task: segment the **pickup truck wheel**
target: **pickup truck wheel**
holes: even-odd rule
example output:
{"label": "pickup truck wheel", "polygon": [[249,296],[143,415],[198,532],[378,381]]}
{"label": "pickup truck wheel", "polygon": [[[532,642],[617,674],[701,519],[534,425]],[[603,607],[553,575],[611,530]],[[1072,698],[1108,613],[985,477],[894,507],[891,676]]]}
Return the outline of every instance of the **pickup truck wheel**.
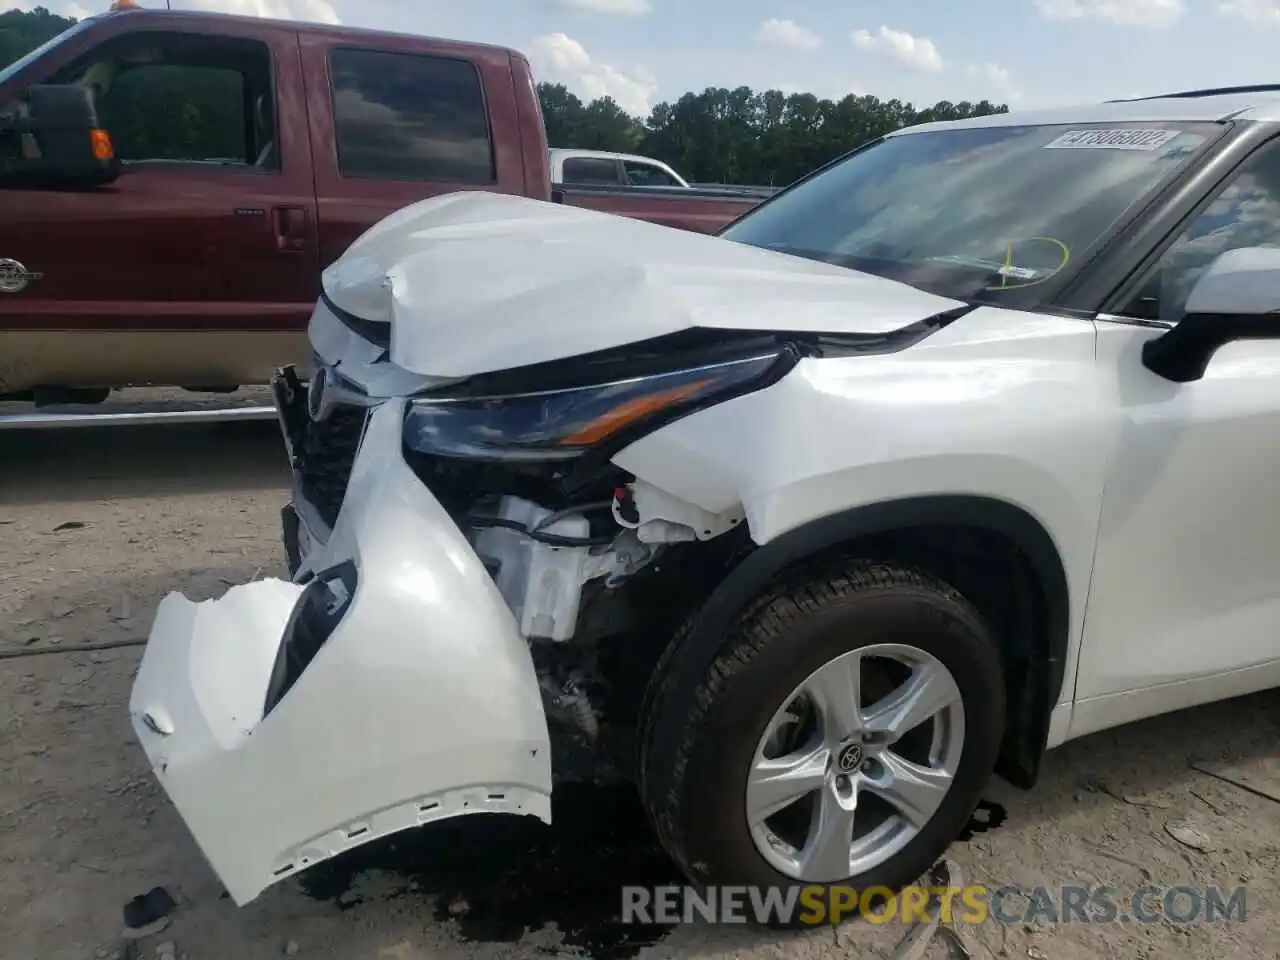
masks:
{"label": "pickup truck wheel", "polygon": [[992,773],[1003,732],[1005,709],[1003,669],[996,643],[976,610],[953,589],[918,570],[861,561],[799,584],[781,585],[747,609],[715,650],[698,650],[689,627],[675,638],[651,678],[641,719],[640,780],[643,799],[660,840],[694,884],[776,887],[850,885],[861,895],[871,887],[899,889],[924,875],[964,827]]}

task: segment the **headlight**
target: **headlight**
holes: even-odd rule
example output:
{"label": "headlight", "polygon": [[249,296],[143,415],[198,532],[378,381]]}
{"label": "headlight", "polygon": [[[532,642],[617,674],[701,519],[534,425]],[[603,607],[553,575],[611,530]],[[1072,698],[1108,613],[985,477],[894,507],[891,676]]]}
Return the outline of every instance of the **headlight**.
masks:
{"label": "headlight", "polygon": [[676,417],[772,383],[786,353],[779,352],[598,385],[502,396],[454,398],[426,398],[410,402],[405,423],[405,443],[410,449],[427,454],[473,459],[538,461],[570,459],[604,442],[620,446]]}

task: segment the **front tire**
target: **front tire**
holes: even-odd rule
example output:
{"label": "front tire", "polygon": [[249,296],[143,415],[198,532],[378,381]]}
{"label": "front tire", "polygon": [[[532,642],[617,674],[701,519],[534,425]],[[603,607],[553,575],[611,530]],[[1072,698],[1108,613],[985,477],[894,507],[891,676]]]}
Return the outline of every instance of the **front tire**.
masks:
{"label": "front tire", "polygon": [[688,627],[671,643],[651,678],[641,717],[640,780],[642,796],[661,843],[695,885],[809,886],[899,889],[923,876],[962,830],[992,774],[1005,724],[1004,672],[996,642],[977,611],[956,591],[920,570],[857,561],[789,584],[780,583],[740,615],[733,630],[711,651],[698,645],[716,643]]}

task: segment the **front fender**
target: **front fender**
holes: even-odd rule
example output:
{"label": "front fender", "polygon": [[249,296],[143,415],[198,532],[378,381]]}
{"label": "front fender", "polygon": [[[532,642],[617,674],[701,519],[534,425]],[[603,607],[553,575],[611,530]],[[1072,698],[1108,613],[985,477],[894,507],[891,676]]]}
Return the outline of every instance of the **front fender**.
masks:
{"label": "front fender", "polygon": [[[403,404],[394,401],[375,410],[353,470],[344,508],[329,540],[314,558],[319,590],[327,569],[355,569],[354,587],[334,623],[302,616],[303,586],[271,579],[233,588],[218,600],[196,603],[172,594],[160,606],[130,698],[133,726],[158,778],[235,902],[243,905],[276,881],[345,851],[399,830],[454,816],[486,812],[526,814],[550,822],[551,764],[548,730],[530,651],[505,601],[463,534],[399,455]],[[303,665],[277,703],[269,693],[282,642],[297,644]]]}
{"label": "front fender", "polygon": [[1059,719],[1069,717],[1106,473],[1119,434],[1113,370],[1098,365],[1095,356],[1096,328],[1087,321],[981,307],[908,349],[893,354],[806,358],[778,383],[669,423],[619,452],[614,463],[648,483],[716,515],[741,510],[758,551],[777,560],[792,553],[796,546],[931,523],[986,525],[1012,539],[1035,563],[1046,592],[1055,596],[1054,633],[1046,655],[1054,665],[1050,706],[1058,706],[1050,746],[1066,731]]}

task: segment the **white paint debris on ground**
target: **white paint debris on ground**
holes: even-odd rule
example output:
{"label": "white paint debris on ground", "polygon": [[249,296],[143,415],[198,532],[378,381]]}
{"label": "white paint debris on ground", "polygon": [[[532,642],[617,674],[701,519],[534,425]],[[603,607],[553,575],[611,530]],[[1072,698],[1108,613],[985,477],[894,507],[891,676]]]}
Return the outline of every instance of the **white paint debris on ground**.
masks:
{"label": "white paint debris on ground", "polygon": [[[147,769],[127,723],[126,702],[139,651],[124,650],[0,660],[0,951],[7,960],[80,960],[130,956],[198,960],[254,960],[279,957],[405,960],[590,955],[553,928],[538,923],[514,942],[464,937],[468,909],[438,910],[430,895],[394,874],[357,877],[358,896],[316,900],[288,881],[241,910],[227,899]],[[1035,888],[1068,885],[1247,887],[1247,921],[1215,924],[984,924],[931,939],[922,957],[1101,958],[1274,958],[1280,932],[1280,804],[1205,770],[1274,763],[1278,751],[1276,694],[1268,693],[1094,736],[1050,754],[1040,787],[1028,794],[997,784],[989,797],[1008,808],[1007,823],[953,847],[950,855],[967,882]],[[0,436],[0,652],[144,636],[158,600],[171,588],[211,597],[234,583],[279,570],[278,519],[286,478],[274,424]],[[907,932],[901,925],[858,923],[792,935],[743,927],[684,926],[638,952],[639,958],[825,958],[888,955]],[[122,904],[160,884],[179,904],[163,931],[125,947],[122,937]]]}

